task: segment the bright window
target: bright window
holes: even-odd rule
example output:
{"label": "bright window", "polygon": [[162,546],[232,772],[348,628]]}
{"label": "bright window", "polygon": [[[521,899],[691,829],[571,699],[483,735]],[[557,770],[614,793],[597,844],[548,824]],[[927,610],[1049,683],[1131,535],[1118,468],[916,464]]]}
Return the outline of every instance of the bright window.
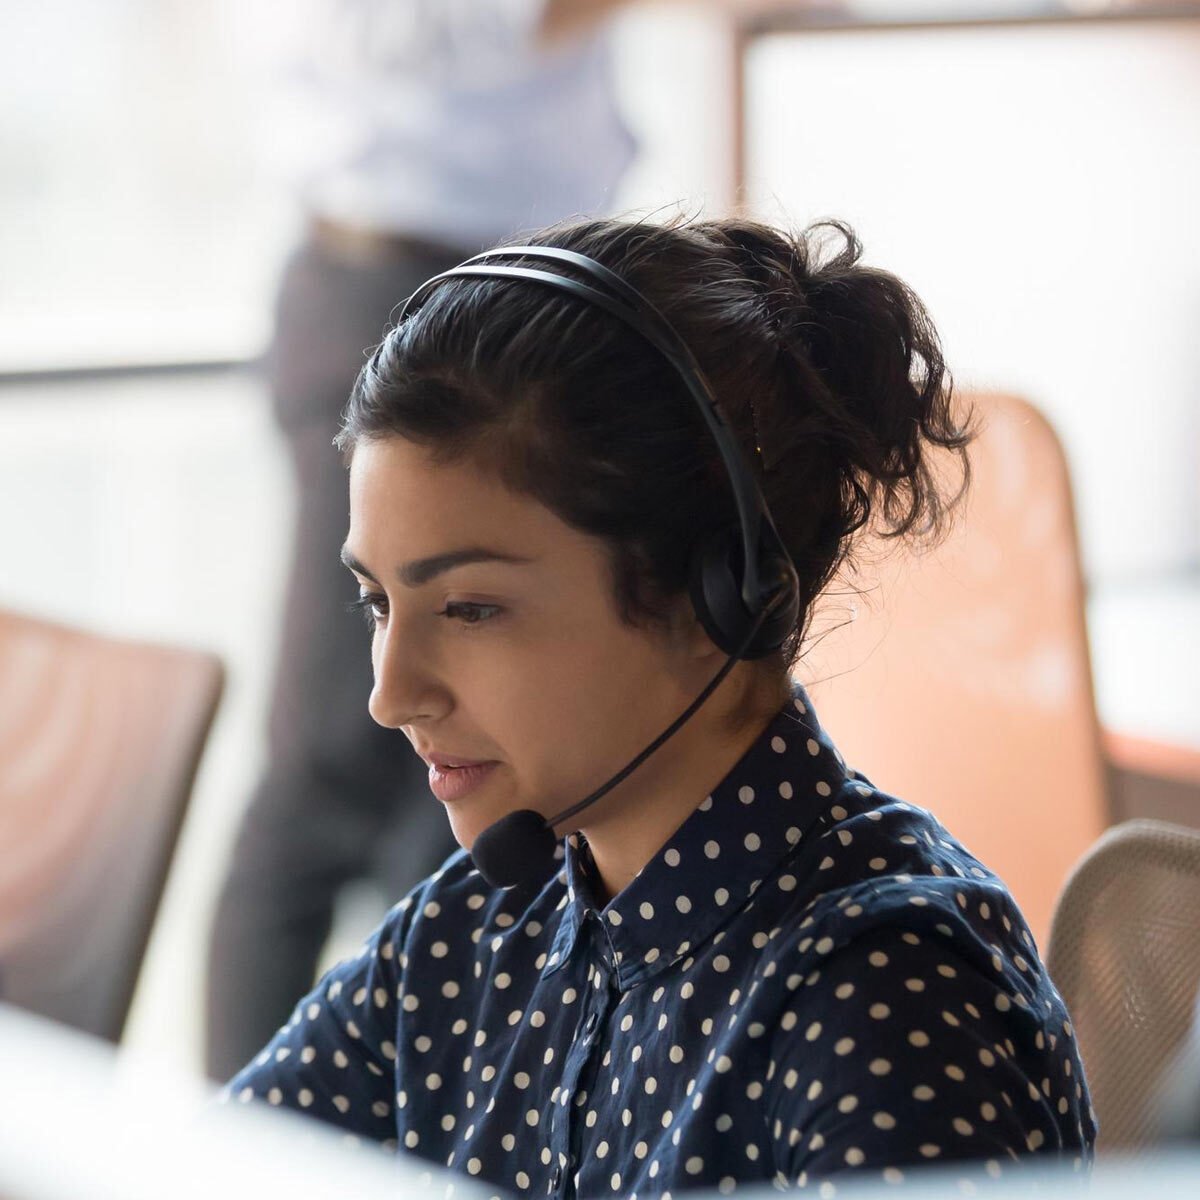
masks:
{"label": "bright window", "polygon": [[62,366],[237,358],[256,353],[266,336],[272,281],[292,226],[287,202],[259,164],[255,89],[265,80],[267,60],[274,46],[267,17],[272,6],[228,0],[103,0],[40,0],[33,4],[8,4],[0,21],[0,71],[6,98],[0,120],[0,371]]}

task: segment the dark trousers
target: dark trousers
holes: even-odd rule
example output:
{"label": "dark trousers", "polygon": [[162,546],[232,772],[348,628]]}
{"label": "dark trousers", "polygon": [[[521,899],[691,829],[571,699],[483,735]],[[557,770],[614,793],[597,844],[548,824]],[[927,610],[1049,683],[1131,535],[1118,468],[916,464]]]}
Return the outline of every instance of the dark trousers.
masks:
{"label": "dark trousers", "polygon": [[292,256],[280,285],[270,369],[276,416],[288,443],[297,486],[298,510],[290,575],[278,608],[281,636],[270,711],[268,768],[249,801],[217,907],[210,945],[207,996],[207,1070],[214,1079],[227,1080],[262,1048],[314,980],[316,961],[329,932],[336,893],[349,881],[374,875],[397,900],[456,848],[443,811],[426,786],[426,769],[401,733],[374,725],[366,710],[371,683],[368,633],[361,618],[344,607],[357,593],[356,583],[337,558],[348,527],[347,473],[331,441],[365,350],[380,341],[393,309],[425,279],[469,254],[425,248],[366,266],[339,261],[306,244]]}

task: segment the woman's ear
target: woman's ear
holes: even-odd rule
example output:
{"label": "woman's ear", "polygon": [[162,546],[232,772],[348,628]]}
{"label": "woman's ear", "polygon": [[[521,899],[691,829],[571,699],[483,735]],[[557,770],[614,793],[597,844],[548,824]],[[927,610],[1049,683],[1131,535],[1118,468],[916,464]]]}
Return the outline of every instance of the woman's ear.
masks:
{"label": "woman's ear", "polygon": [[712,641],[696,613],[686,593],[676,599],[671,606],[669,621],[673,647],[686,659],[698,661],[723,660],[727,656]]}

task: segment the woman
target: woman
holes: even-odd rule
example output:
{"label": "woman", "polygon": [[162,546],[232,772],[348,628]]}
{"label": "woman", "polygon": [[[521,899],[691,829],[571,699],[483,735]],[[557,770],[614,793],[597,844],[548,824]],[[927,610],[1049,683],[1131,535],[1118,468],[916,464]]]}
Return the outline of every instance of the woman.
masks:
{"label": "woman", "polygon": [[[598,221],[551,229],[533,241],[587,256],[642,293],[689,347],[770,511],[763,524],[770,575],[774,530],[786,554],[786,598],[772,590],[735,649],[694,596],[698,548],[743,525],[737,482],[680,359],[673,363],[661,327],[530,278],[451,275],[422,288],[357,381],[339,441],[350,457],[351,523],[343,557],[357,577],[372,632],[372,717],[404,732],[424,759],[462,850],[391,913],[357,958],[332,969],[230,1091],[299,1109],[521,1194],[649,1195],[698,1186],[810,1182],[856,1168],[899,1180],[909,1165],[961,1159],[990,1174],[1037,1150],[1084,1164],[1096,1132],[1067,1012],[1006,889],[927,813],[886,794],[843,763],[800,688],[789,683],[813,603],[868,520],[898,535],[935,534],[947,519],[930,454],[962,455],[970,433],[955,418],[936,335],[920,303],[894,276],[861,266],[854,234],[839,224],[792,239],[746,221],[668,225]],[[533,810],[571,836],[553,861],[519,887],[489,886],[469,856],[481,833],[517,810]],[[499,262],[576,279],[613,298],[598,271],[511,253]],[[638,756],[719,678],[714,691],[647,758]],[[724,557],[741,578],[744,553],[735,533]],[[601,792],[573,822],[556,815]]]}

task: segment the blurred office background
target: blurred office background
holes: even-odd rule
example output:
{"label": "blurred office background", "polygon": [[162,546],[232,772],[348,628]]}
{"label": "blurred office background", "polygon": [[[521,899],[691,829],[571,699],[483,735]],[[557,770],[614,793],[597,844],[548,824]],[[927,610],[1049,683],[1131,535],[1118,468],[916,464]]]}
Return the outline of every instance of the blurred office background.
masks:
{"label": "blurred office background", "polygon": [[[1086,577],[1100,719],[1110,729],[1200,747],[1200,223],[1200,5],[1040,5],[1074,19],[943,23],[934,18],[978,7],[926,0],[871,0],[772,20],[734,36],[729,19],[678,3],[643,6],[620,19],[622,99],[644,152],[623,186],[618,209],[725,212],[739,198],[765,219],[798,225],[829,214],[847,218],[863,236],[869,260],[901,274],[930,305],[960,383],[1022,393],[1056,425],[1072,466]],[[128,1044],[186,1068],[199,1067],[204,940],[236,820],[261,767],[264,709],[290,532],[291,482],[254,363],[268,336],[275,274],[301,220],[261,148],[270,126],[272,69],[287,46],[282,7],[263,0],[47,0],[0,15],[0,506],[0,604],[109,632],[211,647],[227,661],[229,684],[193,799],[127,1030]],[[368,891],[349,896],[328,954],[336,954],[388,901]],[[1039,6],[995,0],[995,16],[1031,13]]]}

